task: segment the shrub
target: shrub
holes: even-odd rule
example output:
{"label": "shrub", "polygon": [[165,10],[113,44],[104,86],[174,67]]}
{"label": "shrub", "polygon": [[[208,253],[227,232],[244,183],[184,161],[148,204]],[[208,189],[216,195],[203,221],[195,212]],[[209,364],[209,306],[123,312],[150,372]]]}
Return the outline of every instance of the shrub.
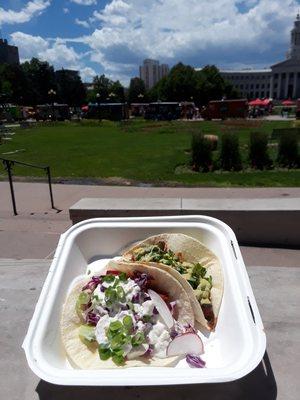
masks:
{"label": "shrub", "polygon": [[239,141],[238,137],[234,134],[230,133],[225,133],[222,135],[221,142],[220,165],[222,169],[230,171],[238,171],[242,169],[242,165],[240,153],[239,148]]}
{"label": "shrub", "polygon": [[210,142],[212,151],[216,150],[218,146],[218,136],[216,135],[204,135],[204,139],[206,139]]}
{"label": "shrub", "polygon": [[295,168],[299,166],[298,140],[298,136],[297,131],[291,132],[285,134],[281,134],[279,138],[278,155],[277,162],[282,166],[290,168]]}
{"label": "shrub", "polygon": [[193,169],[196,171],[208,172],[212,166],[212,145],[210,141],[201,133],[193,134],[192,139],[191,148],[192,146],[192,161]]}
{"label": "shrub", "polygon": [[269,168],[271,166],[272,162],[268,154],[268,135],[263,132],[251,132],[250,139],[249,158],[251,167],[259,169]]}

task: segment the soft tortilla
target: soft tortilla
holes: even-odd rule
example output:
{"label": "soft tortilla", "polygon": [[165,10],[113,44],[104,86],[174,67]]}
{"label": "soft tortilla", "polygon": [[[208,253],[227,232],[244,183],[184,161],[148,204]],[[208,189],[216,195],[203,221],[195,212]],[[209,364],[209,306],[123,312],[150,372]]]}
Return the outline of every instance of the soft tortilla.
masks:
{"label": "soft tortilla", "polygon": [[169,273],[180,282],[188,294],[193,308],[196,320],[208,330],[214,330],[219,312],[223,294],[223,277],[221,265],[217,256],[199,241],[189,236],[180,233],[170,234],[166,234],[155,235],[144,240],[135,245],[125,252],[123,256],[123,260],[132,263],[132,256],[135,251],[142,247],[146,247],[150,245],[154,245],[161,241],[165,242],[167,244],[167,248],[171,250],[175,253],[181,253],[184,261],[192,263],[200,263],[203,267],[207,269],[208,274],[212,276],[212,283],[211,296],[212,306],[215,318],[214,324],[209,326],[204,316],[203,312],[191,286],[183,276],[172,267],[161,263],[149,262],[145,264],[155,267],[157,267]]}
{"label": "soft tortilla", "polygon": [[[99,358],[97,346],[89,348],[80,341],[78,332],[81,322],[75,310],[76,302],[82,288],[90,279],[85,279],[78,283],[72,290],[67,298],[63,308],[61,320],[61,335],[63,344],[69,360],[75,368],[84,369],[96,369],[119,368],[147,366],[156,366],[161,367],[174,365],[178,360],[179,356],[164,358],[153,358],[151,359],[139,357],[138,359],[126,361],[125,366],[117,366],[111,359],[103,361]],[[120,263],[118,264],[112,262],[107,266],[111,269],[116,269],[125,272],[131,272],[134,270],[147,273],[154,278],[152,288],[162,291],[170,296],[171,301],[176,300],[178,312],[178,321],[184,324],[194,324],[194,315],[192,307],[187,294],[177,280],[164,271],[150,266],[137,264],[133,265]]]}

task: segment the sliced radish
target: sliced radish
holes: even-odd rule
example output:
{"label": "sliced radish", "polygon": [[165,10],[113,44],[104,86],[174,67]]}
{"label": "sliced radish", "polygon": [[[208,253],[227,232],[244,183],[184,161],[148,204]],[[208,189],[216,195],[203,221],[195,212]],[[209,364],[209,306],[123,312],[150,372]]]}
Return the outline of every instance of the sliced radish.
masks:
{"label": "sliced radish", "polygon": [[191,333],[186,333],[175,337],[170,343],[167,349],[167,356],[184,355],[191,354],[196,355],[200,355],[204,353],[203,344],[201,338],[197,334]]}
{"label": "sliced radish", "polygon": [[160,295],[159,295],[154,291],[150,289],[148,289],[148,293],[156,308],[158,312],[168,328],[170,329],[172,328],[174,324],[174,320],[170,311],[167,305]]}

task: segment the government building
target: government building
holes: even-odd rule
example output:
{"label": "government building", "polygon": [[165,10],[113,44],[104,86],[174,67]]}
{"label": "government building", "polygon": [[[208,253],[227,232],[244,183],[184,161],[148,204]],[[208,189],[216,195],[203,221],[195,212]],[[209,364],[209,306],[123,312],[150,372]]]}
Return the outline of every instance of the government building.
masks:
{"label": "government building", "polygon": [[269,69],[253,70],[255,69],[238,70],[221,70],[220,72],[224,79],[225,79],[233,84],[235,88],[239,90],[241,97],[252,99],[257,98],[271,98],[280,100],[289,98],[294,99],[300,98],[300,15],[298,14],[291,32],[291,40],[290,49],[287,54],[287,59],[279,63],[272,65]]}

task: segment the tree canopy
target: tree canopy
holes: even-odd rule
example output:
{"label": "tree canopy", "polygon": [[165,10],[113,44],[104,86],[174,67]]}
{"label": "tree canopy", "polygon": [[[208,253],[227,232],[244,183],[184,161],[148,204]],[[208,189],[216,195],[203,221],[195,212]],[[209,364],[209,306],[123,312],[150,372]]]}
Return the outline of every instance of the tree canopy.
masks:
{"label": "tree canopy", "polygon": [[150,91],[146,91],[144,81],[137,77],[132,77],[127,94],[119,80],[113,81],[103,74],[93,78],[93,89],[87,93],[79,74],[75,71],[65,70],[54,71],[53,67],[47,62],[34,58],[19,65],[0,64],[0,93],[3,101],[24,105],[34,105],[55,102],[68,104],[72,106],[79,106],[86,102],[125,102],[134,103],[152,101],[192,101],[200,106],[206,104],[211,100],[216,100],[224,98],[236,98],[238,94],[231,84],[223,79],[218,69],[212,65],[208,65],[197,71],[191,66],[178,63],[171,69],[168,75],[160,80]]}
{"label": "tree canopy", "polygon": [[93,82],[94,87],[93,91],[89,95],[89,100],[97,102],[125,102],[125,95],[124,88],[121,83],[117,80],[118,81],[113,81],[108,78],[103,74],[102,75],[94,77]]}
{"label": "tree canopy", "polygon": [[130,80],[130,83],[128,93],[128,99],[129,103],[141,103],[146,101],[147,99],[145,84],[143,80],[137,77],[135,77]]}
{"label": "tree canopy", "polygon": [[[85,88],[80,77],[75,71],[61,70],[55,72],[53,67],[47,62],[41,61],[35,57],[19,65],[0,64],[0,86],[1,94],[5,97],[7,102],[23,105],[30,105],[45,104],[53,101],[73,105],[80,105],[84,102],[86,95]],[[52,97],[48,92],[52,90]]]}
{"label": "tree canopy", "polygon": [[207,104],[208,101],[221,99],[224,97],[233,98],[237,98],[237,93],[229,82],[225,81],[216,67],[208,65],[202,69],[197,71],[191,66],[179,63],[173,67],[168,75],[162,79],[150,90],[149,95],[152,101],[192,101],[199,105]]}

